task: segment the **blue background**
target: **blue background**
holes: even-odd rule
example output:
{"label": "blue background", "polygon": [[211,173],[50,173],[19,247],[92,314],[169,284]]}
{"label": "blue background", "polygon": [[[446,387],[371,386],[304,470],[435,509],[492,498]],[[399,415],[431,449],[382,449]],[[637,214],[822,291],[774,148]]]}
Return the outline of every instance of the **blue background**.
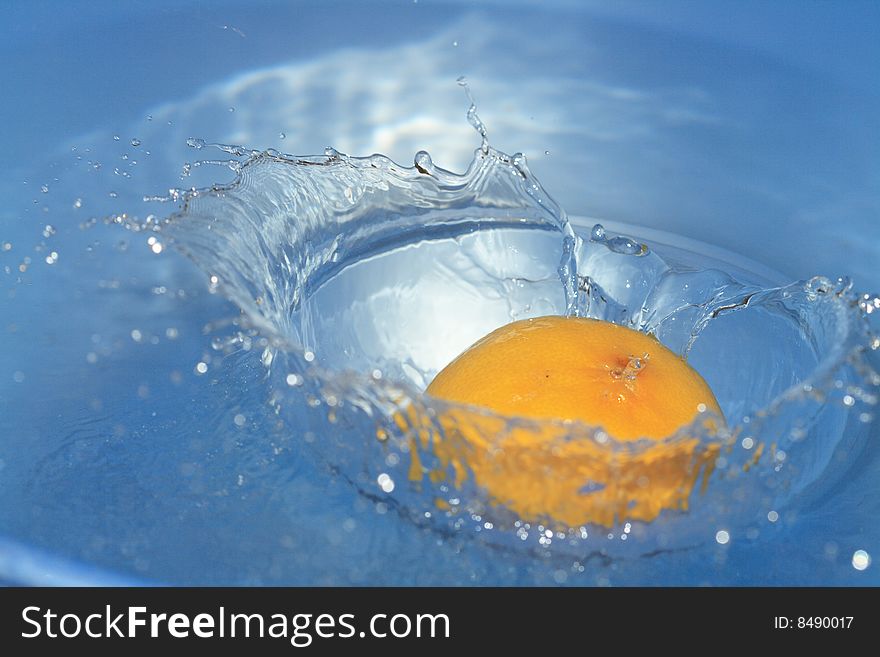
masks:
{"label": "blue background", "polygon": [[[121,260],[116,235],[78,231],[79,222],[120,212],[144,215],[141,196],[181,184],[180,166],[195,155],[184,146],[187,137],[302,153],[320,152],[329,145],[356,155],[379,151],[407,164],[418,149],[429,150],[438,165],[461,171],[478,142],[464,119],[466,101],[455,79],[467,75],[494,146],[508,152],[523,151],[546,189],[571,213],[667,230],[730,249],[797,279],[818,274],[853,277],[857,290],[880,291],[880,38],[880,2],[448,2],[422,0],[402,2],[5,2],[0,9],[0,143],[4,148],[0,179],[0,240],[14,246],[0,255],[1,330],[7,337],[0,350],[0,492],[5,510],[0,521],[0,575],[15,581],[101,581],[110,571],[155,582],[332,582],[333,559],[367,557],[341,549],[321,562],[244,564],[259,534],[240,539],[241,550],[217,554],[215,573],[193,571],[218,527],[232,518],[264,515],[266,529],[277,519],[272,506],[252,501],[183,518],[180,499],[206,487],[178,491],[170,474],[151,481],[134,451],[116,462],[112,445],[138,429],[165,460],[178,448],[184,473],[237,478],[242,462],[260,463],[264,444],[225,445],[223,465],[205,466],[216,454],[193,436],[216,407],[204,406],[189,420],[183,399],[203,400],[208,382],[190,377],[165,398],[159,394],[176,359],[188,373],[204,346],[198,321],[228,311],[221,300],[195,291],[187,301],[149,296],[149,286],[199,278],[188,264],[168,253],[157,261],[142,248]],[[847,560],[860,542],[822,542],[820,563],[840,557],[844,573],[824,578],[813,561],[783,558],[790,546],[744,556],[737,572],[715,559],[689,582],[856,582]],[[145,328],[165,312],[195,327],[161,357],[131,352],[131,328]],[[418,582],[416,558],[393,578],[376,565],[364,568],[366,581]],[[472,580],[464,564],[450,581],[505,582],[475,553]],[[289,522],[305,522],[327,506],[347,509],[352,499],[338,490]],[[132,295],[105,298],[94,291],[115,276]],[[85,363],[88,352],[111,364],[97,376]],[[153,392],[154,409],[137,402],[144,385]],[[122,496],[117,499],[107,471],[120,472]],[[396,546],[393,531],[367,551]],[[331,527],[324,538],[338,548],[345,540]],[[96,257],[86,250],[93,238],[108,250]],[[62,256],[57,266],[42,263],[53,248]],[[35,260],[22,277],[16,271],[25,256]],[[177,514],[180,526],[161,527],[168,514]],[[759,569],[768,553],[777,574]],[[48,239],[40,236],[48,222],[59,232]],[[104,475],[81,464],[102,462]],[[76,488],[69,508],[59,501]]]}

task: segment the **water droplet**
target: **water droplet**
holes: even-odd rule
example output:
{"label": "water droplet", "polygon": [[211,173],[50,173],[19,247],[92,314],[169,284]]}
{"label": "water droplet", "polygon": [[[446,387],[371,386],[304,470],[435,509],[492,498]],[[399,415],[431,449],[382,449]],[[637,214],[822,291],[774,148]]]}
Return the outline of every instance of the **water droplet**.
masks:
{"label": "water droplet", "polygon": [[279,139],[283,140],[286,139],[286,135],[284,132],[280,132],[279,135]]}
{"label": "water droplet", "polygon": [[137,147],[141,145],[141,140],[137,138],[132,138],[130,142],[130,143],[133,147]]}
{"label": "water droplet", "polygon": [[631,382],[635,381],[639,373],[647,366],[650,354],[646,353],[639,357],[631,355],[623,368],[613,368],[609,371],[613,379],[621,379],[627,382]]}
{"label": "water droplet", "polygon": [[234,416],[233,421],[236,426],[240,427],[244,427],[246,423],[246,417],[242,414],[239,413]]}
{"label": "water droplet", "polygon": [[880,295],[868,294],[863,294],[859,299],[858,306],[866,314],[870,314],[876,311],[880,310]]}
{"label": "water droplet", "polygon": [[865,571],[871,564],[871,558],[868,552],[861,549],[856,551],[855,551],[852,557],[852,564],[853,568],[859,571]]}
{"label": "water droplet", "polygon": [[623,255],[646,256],[649,252],[647,245],[625,236],[620,236],[608,237],[604,228],[601,224],[596,224],[592,227],[590,241],[604,245],[611,251]]}
{"label": "water droplet", "polygon": [[395,484],[391,477],[385,473],[381,473],[377,478],[377,482],[381,489],[386,493],[390,493],[395,489]]}
{"label": "water droplet", "polygon": [[419,172],[425,174],[431,174],[434,169],[434,165],[431,156],[425,151],[422,150],[417,152],[414,158],[414,163]]}
{"label": "water droplet", "polygon": [[730,540],[730,536],[728,531],[724,530],[720,530],[716,532],[715,540],[718,544],[722,545],[726,545]]}
{"label": "water droplet", "polygon": [[778,521],[779,517],[779,513],[774,510],[772,510],[768,512],[767,517],[769,521],[774,523]]}

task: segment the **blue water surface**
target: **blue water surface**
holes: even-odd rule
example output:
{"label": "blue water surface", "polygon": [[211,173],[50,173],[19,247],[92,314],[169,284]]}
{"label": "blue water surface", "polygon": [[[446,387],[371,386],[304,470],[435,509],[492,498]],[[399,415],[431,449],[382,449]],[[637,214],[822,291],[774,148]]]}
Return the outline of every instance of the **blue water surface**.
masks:
{"label": "blue water surface", "polygon": [[503,552],[415,527],[309,459],[299,436],[272,416],[257,346],[225,355],[210,343],[238,313],[188,260],[105,218],[166,214],[171,209],[141,197],[232,177],[220,168],[202,168],[181,180],[181,165],[200,158],[185,142],[190,137],[298,153],[321,153],[327,145],[359,156],[379,152],[406,164],[423,148],[443,167],[461,171],[477,146],[457,77],[467,76],[494,147],[525,153],[536,176],[567,212],[668,231],[728,249],[776,270],[787,279],[850,276],[860,291],[880,291],[880,79],[880,5],[874,2],[440,2],[44,2],[5,2],[0,9],[0,141],[4,148],[0,185],[0,581],[23,583],[324,584],[879,584],[878,566],[854,567],[857,550],[880,557],[878,424],[840,491],[807,510],[698,551],[610,561],[597,551],[576,564],[535,555]]}

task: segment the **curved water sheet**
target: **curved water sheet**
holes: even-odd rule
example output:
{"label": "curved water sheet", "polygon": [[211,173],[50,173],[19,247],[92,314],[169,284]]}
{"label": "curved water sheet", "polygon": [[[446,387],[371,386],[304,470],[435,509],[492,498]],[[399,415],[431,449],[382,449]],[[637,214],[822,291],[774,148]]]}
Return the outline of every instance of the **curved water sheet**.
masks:
{"label": "curved water sheet", "polygon": [[[285,431],[309,447],[327,470],[349,481],[384,514],[391,508],[404,518],[449,540],[478,540],[499,549],[562,557],[580,571],[592,557],[648,556],[758,535],[757,524],[795,518],[824,497],[859,460],[879,378],[866,364],[864,352],[879,345],[869,332],[865,316],[877,303],[853,293],[848,282],[820,277],[783,286],[767,274],[672,243],[621,236],[591,222],[570,221],[528,170],[524,159],[491,149],[485,137],[466,174],[458,175],[435,166],[426,152],[417,153],[413,167],[401,166],[380,155],[358,159],[333,151],[311,158],[217,146],[235,157],[233,183],[171,195],[182,207],[162,224],[163,239],[191,257],[261,335],[266,395]],[[467,346],[491,330],[516,319],[564,313],[603,319],[650,333],[690,361],[714,389],[728,424],[707,415],[662,442],[621,443],[598,427],[535,422],[442,403],[422,393],[434,375]],[[594,500],[589,520],[576,524],[538,513],[525,518],[480,485],[487,478],[527,482],[551,477],[571,485],[572,495]],[[646,462],[669,462],[678,475],[660,484]],[[549,437],[519,459],[517,443],[525,435]],[[658,485],[666,498],[662,508],[644,511]],[[601,482],[584,476],[602,470]],[[579,470],[573,454],[589,465]]]}

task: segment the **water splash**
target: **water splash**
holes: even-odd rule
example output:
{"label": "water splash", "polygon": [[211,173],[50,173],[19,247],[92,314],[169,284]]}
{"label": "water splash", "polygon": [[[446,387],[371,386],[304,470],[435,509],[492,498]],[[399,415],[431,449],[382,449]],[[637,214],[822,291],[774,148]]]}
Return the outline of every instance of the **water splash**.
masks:
{"label": "water splash", "polygon": [[[575,227],[531,173],[523,155],[510,156],[491,147],[471,97],[468,119],[482,138],[468,171],[459,175],[438,167],[427,152],[418,151],[410,168],[378,155],[359,159],[329,148],[322,156],[301,157],[192,140],[193,149],[217,149],[238,159],[201,161],[234,172],[232,183],[175,192],[166,197],[182,206],[161,225],[162,238],[193,259],[219,289],[242,310],[245,322],[266,340],[261,359],[268,372],[271,405],[290,427],[308,427],[306,441],[319,457],[367,495],[377,496],[416,524],[459,535],[477,535],[501,548],[583,551],[597,538],[584,527],[565,527],[550,519],[525,522],[488,499],[467,471],[467,461],[445,458],[433,447],[449,435],[441,419],[457,408],[423,396],[422,390],[441,367],[472,341],[509,320],[557,313],[608,320],[652,334],[693,363],[709,381],[730,422],[725,428],[706,416],[662,442],[669,451],[696,439],[695,453],[712,456],[688,513],[665,513],[662,523],[634,523],[617,516],[614,527],[632,527],[627,544],[614,542],[614,551],[649,551],[698,543],[707,523],[738,527],[821,493],[841,476],[840,453],[858,453],[863,435],[850,429],[853,406],[874,404],[879,379],[863,357],[873,343],[865,319],[876,299],[854,294],[849,283],[821,278],[779,287],[695,254],[608,234],[603,226]],[[619,443],[600,428],[502,417],[469,408],[486,419],[490,449],[503,449],[505,436],[555,425],[559,436],[543,447],[549,453],[564,441],[594,445],[621,462],[658,447],[656,442]],[[618,376],[637,377],[647,359],[635,355]],[[736,375],[748,370],[748,383]]]}
{"label": "water splash", "polygon": [[482,153],[488,154],[490,148],[487,129],[485,125],[478,115],[476,103],[471,90],[469,84],[464,76],[460,76],[456,81],[465,91],[469,104],[466,116],[469,123],[481,137],[481,144],[480,149]]}

